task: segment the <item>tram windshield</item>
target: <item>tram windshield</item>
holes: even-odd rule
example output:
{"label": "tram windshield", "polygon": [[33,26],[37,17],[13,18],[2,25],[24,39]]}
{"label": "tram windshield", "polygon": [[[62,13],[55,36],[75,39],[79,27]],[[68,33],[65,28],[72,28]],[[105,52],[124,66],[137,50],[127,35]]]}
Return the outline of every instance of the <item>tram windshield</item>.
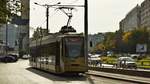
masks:
{"label": "tram windshield", "polygon": [[66,49],[66,53],[67,57],[74,58],[81,56],[82,56],[84,55],[83,48],[84,50],[83,46],[84,48],[83,43],[83,38],[78,38],[80,37],[76,38],[78,37],[75,38],[75,37],[71,38],[66,38],[65,41],[66,46],[65,44]]}

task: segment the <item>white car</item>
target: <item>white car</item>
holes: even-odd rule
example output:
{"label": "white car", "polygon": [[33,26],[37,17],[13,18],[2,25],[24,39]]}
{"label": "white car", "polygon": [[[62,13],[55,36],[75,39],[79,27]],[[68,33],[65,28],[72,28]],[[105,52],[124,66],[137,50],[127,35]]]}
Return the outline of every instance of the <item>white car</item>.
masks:
{"label": "white car", "polygon": [[24,59],[29,59],[30,57],[30,55],[28,54],[26,54],[21,57]]}
{"label": "white car", "polygon": [[132,58],[136,58],[140,57],[140,54],[132,54],[130,55]]}
{"label": "white car", "polygon": [[137,65],[135,61],[133,61],[135,60],[130,57],[119,57],[117,61],[117,67],[120,68],[132,68],[136,69],[137,67]]}

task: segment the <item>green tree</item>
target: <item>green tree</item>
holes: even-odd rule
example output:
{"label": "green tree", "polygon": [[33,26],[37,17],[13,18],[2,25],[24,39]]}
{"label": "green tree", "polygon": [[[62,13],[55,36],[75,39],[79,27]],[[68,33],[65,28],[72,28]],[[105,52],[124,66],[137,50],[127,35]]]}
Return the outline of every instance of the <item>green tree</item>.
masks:
{"label": "green tree", "polygon": [[38,27],[37,26],[36,31],[34,31],[32,38],[34,40],[38,39],[42,36],[43,38],[43,36],[47,36],[48,34],[47,33],[47,29],[43,29],[42,27]]}
{"label": "green tree", "polygon": [[10,13],[9,12],[6,7],[6,2],[8,1],[4,0],[0,0],[0,23],[5,23],[6,21],[6,14]]}
{"label": "green tree", "polygon": [[32,39],[34,40],[39,39],[41,35],[39,26],[36,30],[37,31],[34,31]]}
{"label": "green tree", "polygon": [[110,49],[115,48],[115,33],[113,32],[107,32],[105,35],[105,39],[103,43],[107,51],[108,50],[112,50]]}
{"label": "green tree", "polygon": [[105,51],[105,45],[101,44],[103,43],[98,43],[94,48],[92,51],[93,52],[97,52],[98,51],[102,52]]}
{"label": "green tree", "polygon": [[132,32],[125,32],[123,36],[122,35],[123,39],[122,40],[124,44],[124,49],[126,52],[130,52],[135,53],[136,49],[136,44],[148,44],[148,39],[149,35],[148,31],[144,28],[139,28],[139,29],[131,31]]}
{"label": "green tree", "polygon": [[[14,15],[19,14],[19,13],[21,10],[21,4],[20,0],[0,0],[0,23],[5,23]],[[8,20],[5,19],[8,17]]]}

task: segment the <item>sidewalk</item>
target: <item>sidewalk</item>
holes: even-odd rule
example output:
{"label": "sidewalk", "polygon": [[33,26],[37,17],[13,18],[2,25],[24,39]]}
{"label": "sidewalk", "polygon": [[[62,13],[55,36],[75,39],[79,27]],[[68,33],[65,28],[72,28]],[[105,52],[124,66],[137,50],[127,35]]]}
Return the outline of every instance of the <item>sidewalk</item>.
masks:
{"label": "sidewalk", "polygon": [[138,83],[142,84],[140,83],[144,84],[142,83],[146,84],[150,84],[150,78],[140,77],[136,76],[132,76],[119,74],[110,73],[98,71],[89,70],[88,74],[96,76],[104,77],[114,79],[128,81]]}

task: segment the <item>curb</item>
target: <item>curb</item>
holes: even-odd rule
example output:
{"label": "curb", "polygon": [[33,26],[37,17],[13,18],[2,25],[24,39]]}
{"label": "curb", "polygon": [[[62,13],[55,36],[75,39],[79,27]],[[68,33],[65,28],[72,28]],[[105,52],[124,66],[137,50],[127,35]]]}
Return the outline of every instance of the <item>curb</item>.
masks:
{"label": "curb", "polygon": [[118,80],[131,82],[141,84],[150,84],[150,83],[138,81],[132,80],[123,79],[119,78],[121,79],[118,78],[106,76],[99,75],[93,74],[89,74],[88,72],[88,75],[93,75],[94,76],[107,78],[112,79]]}
{"label": "curb", "polygon": [[89,66],[89,70],[98,71],[110,73],[113,73],[127,75],[134,76],[143,77],[150,78],[150,71],[144,71],[132,70],[120,69],[106,68],[90,67]]}

